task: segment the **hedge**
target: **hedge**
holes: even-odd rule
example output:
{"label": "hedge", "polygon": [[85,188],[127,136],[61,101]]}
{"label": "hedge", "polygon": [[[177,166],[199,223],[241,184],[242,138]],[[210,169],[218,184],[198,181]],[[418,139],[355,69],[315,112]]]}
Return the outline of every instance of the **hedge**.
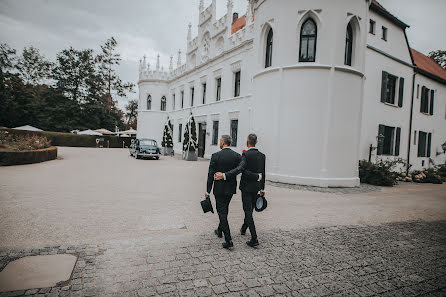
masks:
{"label": "hedge", "polygon": [[58,132],[36,131],[16,130],[14,129],[2,128],[0,129],[9,132],[7,133],[16,134],[35,134],[44,136],[50,141],[53,146],[83,147],[97,147],[96,138],[104,139],[103,143],[101,143],[104,147],[117,148],[123,148],[123,142],[125,147],[130,146],[132,138],[128,137],[106,136],[82,135],[67,133]]}
{"label": "hedge", "polygon": [[53,160],[57,158],[57,147],[51,147],[43,149],[36,150],[18,151],[8,151],[4,150],[0,151],[0,165],[4,166],[29,164],[42,162],[50,160]]}

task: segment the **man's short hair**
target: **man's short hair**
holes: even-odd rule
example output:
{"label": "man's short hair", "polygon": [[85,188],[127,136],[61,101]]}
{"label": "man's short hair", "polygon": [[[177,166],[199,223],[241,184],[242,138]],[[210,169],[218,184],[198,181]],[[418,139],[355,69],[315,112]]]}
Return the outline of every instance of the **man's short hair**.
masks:
{"label": "man's short hair", "polygon": [[229,146],[230,144],[231,146],[232,141],[232,137],[229,135],[222,135],[221,138],[225,144]]}
{"label": "man's short hair", "polygon": [[252,146],[255,146],[257,143],[257,135],[252,133],[253,134],[249,134],[247,138],[248,143]]}

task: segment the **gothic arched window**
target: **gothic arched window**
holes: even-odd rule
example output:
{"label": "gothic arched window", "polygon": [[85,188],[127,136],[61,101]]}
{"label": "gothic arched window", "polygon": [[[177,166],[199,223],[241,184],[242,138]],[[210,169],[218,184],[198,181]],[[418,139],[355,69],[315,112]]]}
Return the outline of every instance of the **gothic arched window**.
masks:
{"label": "gothic arched window", "polygon": [[316,51],[317,31],[317,27],[315,22],[312,18],[308,18],[303,24],[301,28],[300,37],[300,43],[299,62],[315,62]]}
{"label": "gothic arched window", "polygon": [[265,64],[265,68],[272,66],[272,58],[273,40],[273,32],[272,28],[270,28],[267,36],[266,43],[266,49]]}
{"label": "gothic arched window", "polygon": [[165,96],[164,95],[161,99],[161,111],[166,111],[167,100]]}
{"label": "gothic arched window", "polygon": [[351,66],[352,65],[352,61],[353,41],[353,31],[351,23],[349,23],[347,27],[346,34],[345,53],[344,64],[347,65]]}
{"label": "gothic arched window", "polygon": [[148,95],[147,100],[147,110],[151,110],[152,100],[151,95]]}

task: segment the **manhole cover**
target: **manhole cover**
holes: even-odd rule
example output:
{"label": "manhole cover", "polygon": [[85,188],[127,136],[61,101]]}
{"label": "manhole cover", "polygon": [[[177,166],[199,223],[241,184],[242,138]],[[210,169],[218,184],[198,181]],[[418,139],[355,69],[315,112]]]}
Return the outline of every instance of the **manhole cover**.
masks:
{"label": "manhole cover", "polygon": [[52,287],[56,286],[59,282],[63,282],[69,280],[77,259],[77,257],[73,255],[63,254],[53,255],[31,256],[18,259],[9,263],[0,273],[0,292]]}

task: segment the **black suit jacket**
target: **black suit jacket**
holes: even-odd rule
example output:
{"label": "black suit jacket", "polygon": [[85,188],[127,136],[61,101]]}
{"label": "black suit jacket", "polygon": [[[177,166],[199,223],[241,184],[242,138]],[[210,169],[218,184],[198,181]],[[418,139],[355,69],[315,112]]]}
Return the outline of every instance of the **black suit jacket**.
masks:
{"label": "black suit jacket", "polygon": [[236,168],[240,164],[241,160],[241,155],[229,148],[225,148],[220,151],[212,155],[209,167],[207,183],[207,193],[210,193],[213,185],[213,192],[215,196],[232,195],[236,193],[237,184],[236,175],[232,177],[225,180],[214,180],[214,176],[216,172],[224,172],[232,170]]}
{"label": "black suit jacket", "polygon": [[[242,171],[242,175],[240,185],[240,190],[247,192],[257,192],[265,189],[265,164],[266,156],[255,148],[252,148],[243,153],[241,162],[238,167],[225,173],[227,179],[233,178]],[[259,182],[259,177],[258,173],[262,173],[262,178]]]}

